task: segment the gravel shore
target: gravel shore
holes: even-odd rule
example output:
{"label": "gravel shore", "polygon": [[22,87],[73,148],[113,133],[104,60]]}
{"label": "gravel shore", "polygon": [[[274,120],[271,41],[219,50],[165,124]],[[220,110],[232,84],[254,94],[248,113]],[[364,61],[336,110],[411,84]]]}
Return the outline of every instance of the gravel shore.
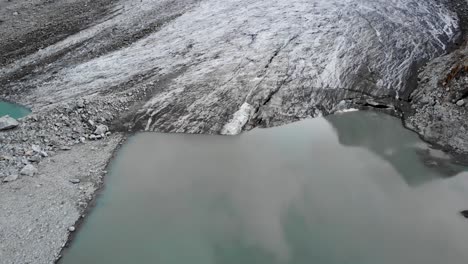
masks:
{"label": "gravel shore", "polygon": [[82,216],[89,203],[92,199],[96,190],[101,186],[106,166],[114,151],[122,139],[121,134],[115,134],[104,140],[88,142],[76,146],[70,151],[59,151],[49,158],[45,159],[37,165],[38,173],[33,176],[21,176],[15,181],[0,185],[0,210],[3,214],[0,214],[0,263],[10,264],[17,263],[54,263],[68,239],[69,233],[75,230],[74,226],[76,221]]}

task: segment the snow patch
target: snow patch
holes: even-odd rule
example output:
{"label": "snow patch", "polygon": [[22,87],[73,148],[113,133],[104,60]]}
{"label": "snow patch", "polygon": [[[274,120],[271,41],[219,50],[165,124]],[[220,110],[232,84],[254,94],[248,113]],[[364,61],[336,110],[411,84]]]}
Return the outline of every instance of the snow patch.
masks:
{"label": "snow patch", "polygon": [[228,122],[230,123],[225,124],[221,132],[221,134],[226,135],[235,135],[239,134],[244,126],[249,120],[251,116],[254,112],[255,108],[251,105],[246,102],[244,102],[238,111],[237,111],[233,114],[233,118]]}
{"label": "snow patch", "polygon": [[353,108],[348,108],[350,109],[345,109],[337,111],[336,113],[343,113],[354,112],[359,111],[359,109]]}

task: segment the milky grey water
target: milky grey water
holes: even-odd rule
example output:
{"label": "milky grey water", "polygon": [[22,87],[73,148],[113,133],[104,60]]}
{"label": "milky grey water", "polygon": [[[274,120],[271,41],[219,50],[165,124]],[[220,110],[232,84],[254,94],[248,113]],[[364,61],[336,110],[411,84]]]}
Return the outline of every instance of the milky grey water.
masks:
{"label": "milky grey water", "polygon": [[173,134],[139,134],[131,138],[112,163],[103,193],[62,260],[66,264],[98,263],[103,264],[153,263],[170,264],[308,263],[321,264],[468,264],[468,221],[459,215],[459,211],[468,208],[468,173],[462,169],[442,160],[442,154],[432,150],[415,135],[402,127],[397,119],[379,114],[364,112],[356,112],[304,121],[273,129],[257,129],[237,137]]}

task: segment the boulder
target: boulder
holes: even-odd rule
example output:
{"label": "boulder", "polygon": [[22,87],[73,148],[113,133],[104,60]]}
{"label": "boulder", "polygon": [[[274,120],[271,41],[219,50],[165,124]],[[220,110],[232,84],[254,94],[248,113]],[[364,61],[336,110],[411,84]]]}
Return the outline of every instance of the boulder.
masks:
{"label": "boulder", "polygon": [[32,145],[31,149],[35,152],[38,153],[40,153],[42,151],[40,147],[37,145]]}
{"label": "boulder", "polygon": [[9,161],[13,159],[11,156],[3,155],[0,156],[0,161],[4,161],[2,160],[6,161]]}
{"label": "boulder", "polygon": [[456,105],[457,103],[457,106],[463,107],[465,105],[465,101],[463,99],[458,101],[457,101]]}
{"label": "boulder", "polygon": [[77,184],[81,182],[79,179],[70,179],[70,182],[74,184]]}
{"label": "boulder", "polygon": [[106,133],[109,129],[106,125],[104,125],[100,124],[100,126],[99,124],[94,132],[94,134],[98,135],[102,135]]}
{"label": "boulder", "polygon": [[0,117],[0,131],[5,130],[11,129],[17,127],[19,124],[15,119],[7,115]]}
{"label": "boulder", "polygon": [[18,175],[14,174],[15,175],[10,175],[4,178],[3,181],[3,182],[8,183],[8,182],[12,182],[18,179]]}
{"label": "boulder", "polygon": [[78,99],[76,102],[77,109],[78,108],[84,108],[85,106],[85,101],[82,99]]}
{"label": "boulder", "polygon": [[33,165],[29,164],[25,166],[20,172],[21,175],[24,175],[32,177],[33,176],[38,173],[37,167],[36,169]]}

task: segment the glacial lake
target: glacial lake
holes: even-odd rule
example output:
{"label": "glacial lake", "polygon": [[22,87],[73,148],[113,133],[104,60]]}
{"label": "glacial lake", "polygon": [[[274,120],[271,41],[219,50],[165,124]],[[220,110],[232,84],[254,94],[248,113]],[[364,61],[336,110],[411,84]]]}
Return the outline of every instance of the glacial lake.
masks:
{"label": "glacial lake", "polygon": [[25,107],[24,107],[20,105],[3,101],[0,101],[0,117],[7,115],[16,119],[23,117],[29,114],[31,111]]}
{"label": "glacial lake", "polygon": [[463,218],[459,212],[468,208],[468,174],[466,169],[453,164],[441,153],[431,149],[413,133],[403,128],[399,120],[385,115],[369,112],[351,112],[328,117],[307,120],[276,128],[254,130],[235,137],[221,136],[142,133],[131,137],[112,162],[104,190],[98,197],[97,204],[79,230],[60,263],[69,264],[97,263],[104,264],[154,263],[159,264],[391,264],[468,264],[468,220]]}

